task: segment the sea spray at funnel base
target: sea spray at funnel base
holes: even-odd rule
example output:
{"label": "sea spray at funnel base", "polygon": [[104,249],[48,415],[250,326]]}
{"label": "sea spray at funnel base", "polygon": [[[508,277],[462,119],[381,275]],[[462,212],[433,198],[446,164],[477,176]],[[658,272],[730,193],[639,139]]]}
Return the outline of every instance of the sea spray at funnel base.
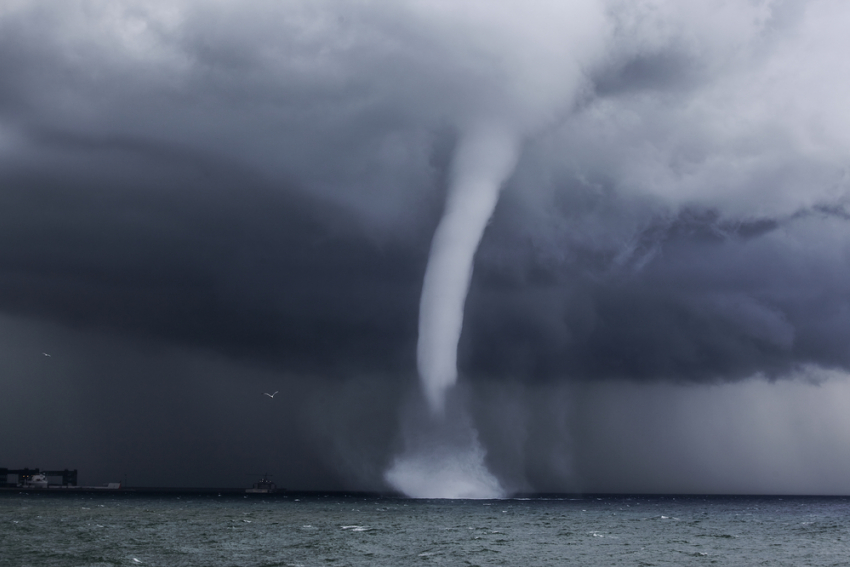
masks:
{"label": "sea spray at funnel base", "polygon": [[487,125],[475,127],[462,134],[453,162],[451,182],[444,214],[435,232],[425,273],[420,304],[419,334],[417,349],[417,364],[423,390],[432,412],[439,414],[443,412],[446,392],[455,382],[457,377],[457,347],[462,328],[464,305],[472,273],[474,255],[489,219],[496,205],[501,186],[513,170],[517,160],[518,148],[518,137],[502,126]]}
{"label": "sea spray at funnel base", "polygon": [[486,462],[486,451],[480,442],[477,430],[469,413],[462,390],[455,390],[453,395],[447,397],[443,412],[436,416],[420,397],[410,399],[402,414],[402,433],[405,445],[403,451],[394,458],[384,476],[387,483],[397,490],[412,498],[449,498],[482,499],[503,498],[506,492],[497,478],[490,472]]}
{"label": "sea spray at funnel base", "polygon": [[484,499],[504,498],[504,492],[498,480],[488,471],[484,461],[485,454],[477,439],[474,444],[461,450],[439,447],[432,453],[413,453],[397,458],[386,474],[387,481],[408,496],[415,498]]}

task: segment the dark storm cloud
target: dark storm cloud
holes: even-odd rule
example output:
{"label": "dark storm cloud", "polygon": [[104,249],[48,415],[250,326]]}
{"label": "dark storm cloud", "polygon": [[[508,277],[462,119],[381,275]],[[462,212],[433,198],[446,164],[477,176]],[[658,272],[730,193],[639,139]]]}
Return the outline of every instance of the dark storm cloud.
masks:
{"label": "dark storm cloud", "polygon": [[407,364],[414,335],[420,270],[425,251],[376,241],[339,208],[263,182],[241,168],[215,162],[213,158],[122,140],[96,141],[51,137],[48,144],[64,149],[71,145],[76,158],[72,173],[60,163],[54,172],[50,162],[9,172],[3,194],[2,303],[6,312],[50,318],[77,326],[97,328],[221,350],[226,353],[287,360],[292,369],[322,367],[329,371],[344,364],[385,369]]}
{"label": "dark storm cloud", "polygon": [[[494,407],[475,414],[494,463],[520,487],[554,487],[578,465],[551,455],[570,451],[570,439],[545,443],[546,432],[571,430],[545,388],[602,378],[632,381],[728,382],[754,376],[799,377],[801,368],[849,370],[848,174],[850,73],[845,55],[848,9],[840,2],[728,2],[686,6],[676,2],[607,2],[515,4],[412,2],[394,4],[325,2],[65,2],[13,1],[0,8],[0,307],[9,330],[33,325],[66,331],[32,332],[20,347],[36,351],[47,335],[79,339],[80,358],[52,376],[53,388],[79,385],[78,411],[64,408],[68,419],[88,413],[87,435],[114,425],[122,401],[124,388],[158,409],[151,429],[164,438],[171,427],[184,428],[162,459],[172,463],[206,431],[215,431],[223,454],[246,456],[261,451],[244,422],[257,410],[250,402],[208,410],[190,394],[208,376],[218,392],[237,400],[242,387],[275,389],[278,375],[293,396],[273,425],[290,435],[284,446],[304,461],[303,487],[316,470],[316,485],[381,487],[380,472],[389,460],[398,405],[413,374],[420,289],[430,244],[443,204],[454,144],[468,120],[498,117],[522,139],[521,154],[477,255],[459,357],[462,378]],[[98,359],[119,342],[129,370],[112,373],[91,368],[86,356]],[[505,401],[518,383],[532,388],[522,403],[545,409],[538,417]],[[161,402],[143,385],[156,376],[184,406]],[[4,378],[10,382],[45,371],[26,356]],[[40,402],[34,386],[21,394],[39,414],[57,410],[60,401]],[[157,452],[139,424],[120,431],[145,446],[145,456]],[[499,422],[498,411],[507,408],[526,424],[522,434]],[[199,459],[214,468],[226,465],[210,440]],[[593,434],[580,432],[577,454],[592,459]],[[237,483],[235,466],[206,483]],[[150,482],[176,482],[159,471],[148,471]],[[102,439],[90,462],[116,440]],[[339,472],[364,467],[355,481]],[[332,447],[333,459],[315,450],[316,445]]]}
{"label": "dark storm cloud", "polygon": [[[468,372],[508,376],[698,380],[741,379],[758,373],[777,378],[809,363],[846,368],[850,365],[843,339],[850,331],[845,314],[847,266],[840,256],[818,250],[820,243],[810,238],[845,238],[850,228],[846,220],[813,212],[790,219],[726,222],[710,211],[699,213],[686,210],[671,219],[659,219],[637,235],[630,261],[621,263],[571,247],[575,259],[556,269],[539,260],[528,262],[522,271],[515,262],[499,267],[481,265],[470,299],[467,336],[463,351]],[[485,241],[481,255],[497,254]]]}
{"label": "dark storm cloud", "polygon": [[[421,276],[450,161],[453,123],[497,83],[512,92],[514,81],[533,80],[552,62],[533,60],[548,46],[495,14],[475,23],[517,33],[503,47],[484,38],[469,53],[450,25],[470,26],[466,16],[416,5],[382,14],[373,6],[258,4],[256,13],[231,6],[91,5],[89,12],[48,3],[21,3],[3,16],[4,247],[1,307],[8,312],[276,360],[287,369],[401,369],[410,363]],[[826,259],[794,260],[821,228],[840,238],[841,222],[808,213],[842,206],[833,156],[801,151],[794,120],[750,115],[751,98],[772,74],[771,65],[795,62],[785,51],[804,25],[786,6],[726,7],[728,14],[708,16],[701,9],[658,12],[615,6],[611,49],[587,39],[588,94],[562,126],[529,145],[479,253],[462,352],[463,370],[470,376],[737,379],[760,371],[774,376],[804,363],[847,366],[838,346],[845,326],[823,318],[844,303],[843,270]],[[497,104],[523,121],[532,105],[557,109],[558,105],[518,90]],[[711,122],[722,98],[730,98],[722,112],[750,117],[751,130],[718,129]],[[432,60],[443,49],[469,55],[459,68]],[[487,48],[500,57],[513,52],[518,61],[487,59]],[[620,126],[622,139],[612,143],[605,132]],[[721,32],[726,16],[744,19]],[[418,33],[407,26],[421,17]]]}

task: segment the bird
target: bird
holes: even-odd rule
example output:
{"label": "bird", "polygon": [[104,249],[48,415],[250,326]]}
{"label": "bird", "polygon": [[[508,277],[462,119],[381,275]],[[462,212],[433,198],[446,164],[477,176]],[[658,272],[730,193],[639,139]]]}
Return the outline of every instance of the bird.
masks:
{"label": "bird", "polygon": [[43,352],[43,354],[42,352],[43,356],[47,357],[51,357],[51,355],[47,353]]}
{"label": "bird", "polygon": [[271,397],[269,398],[274,398],[274,397],[278,392],[279,391],[275,391],[273,394],[265,393],[263,394],[265,395]]}

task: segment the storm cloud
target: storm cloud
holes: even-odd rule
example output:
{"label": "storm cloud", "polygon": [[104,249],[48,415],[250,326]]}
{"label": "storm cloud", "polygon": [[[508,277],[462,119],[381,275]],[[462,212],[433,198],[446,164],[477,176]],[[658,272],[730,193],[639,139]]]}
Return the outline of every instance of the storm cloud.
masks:
{"label": "storm cloud", "polygon": [[[169,438],[176,410],[153,393],[141,397],[155,411],[147,425],[123,425],[115,412],[129,392],[163,389],[182,402],[186,433],[162,445],[161,466],[191,474],[177,466],[193,441],[211,434],[222,441],[194,460],[213,470],[201,483],[238,483],[244,465],[291,470],[290,459],[305,463],[288,483],[309,488],[385,488],[381,474],[398,448],[398,413],[414,410],[419,299],[429,251],[449,188],[454,154],[471,124],[493,119],[515,131],[519,154],[477,251],[458,351],[459,393],[471,408],[491,468],[512,490],[664,489],[646,466],[637,481],[623,482],[616,461],[589,448],[604,442],[632,446],[657,431],[650,420],[631,440],[602,432],[590,408],[627,407],[623,393],[639,389],[646,411],[690,404],[696,391],[717,408],[747,410],[711,388],[770,398],[771,384],[790,398],[816,383],[840,384],[850,368],[850,177],[848,173],[850,76],[846,37],[850,8],[838,1],[707,2],[697,6],[665,1],[511,2],[205,2],[12,0],[0,8],[0,308],[7,364],[1,375],[7,430],[56,412],[90,431],[121,430],[128,439]],[[233,406],[192,397],[209,374],[209,388],[229,398],[282,389],[284,414],[247,425],[253,401]],[[765,470],[756,465],[707,473],[693,483],[670,481],[679,490],[757,490],[758,483],[739,479]],[[24,428],[2,453],[31,461],[0,466],[75,466],[58,442],[33,452]],[[101,457],[116,439],[74,445],[93,471],[113,476]],[[72,406],[34,397],[41,379],[55,391],[76,392]],[[775,482],[770,490],[848,490],[812,477],[809,484]],[[703,446],[706,439],[684,427],[670,453]],[[251,440],[257,427],[284,441],[273,455]],[[180,483],[179,479],[148,467],[141,482]],[[78,350],[46,360],[40,355],[70,343]]]}

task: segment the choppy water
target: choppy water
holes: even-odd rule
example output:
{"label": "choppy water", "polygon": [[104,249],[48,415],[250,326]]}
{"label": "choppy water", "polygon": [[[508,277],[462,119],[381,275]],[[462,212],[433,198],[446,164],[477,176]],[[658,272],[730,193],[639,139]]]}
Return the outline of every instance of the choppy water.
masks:
{"label": "choppy water", "polygon": [[486,501],[412,500],[356,496],[288,495],[283,497],[194,495],[61,495],[0,493],[0,565],[21,567],[146,565],[151,566],[195,566],[434,565],[768,565],[850,565],[850,498],[600,497]]}

